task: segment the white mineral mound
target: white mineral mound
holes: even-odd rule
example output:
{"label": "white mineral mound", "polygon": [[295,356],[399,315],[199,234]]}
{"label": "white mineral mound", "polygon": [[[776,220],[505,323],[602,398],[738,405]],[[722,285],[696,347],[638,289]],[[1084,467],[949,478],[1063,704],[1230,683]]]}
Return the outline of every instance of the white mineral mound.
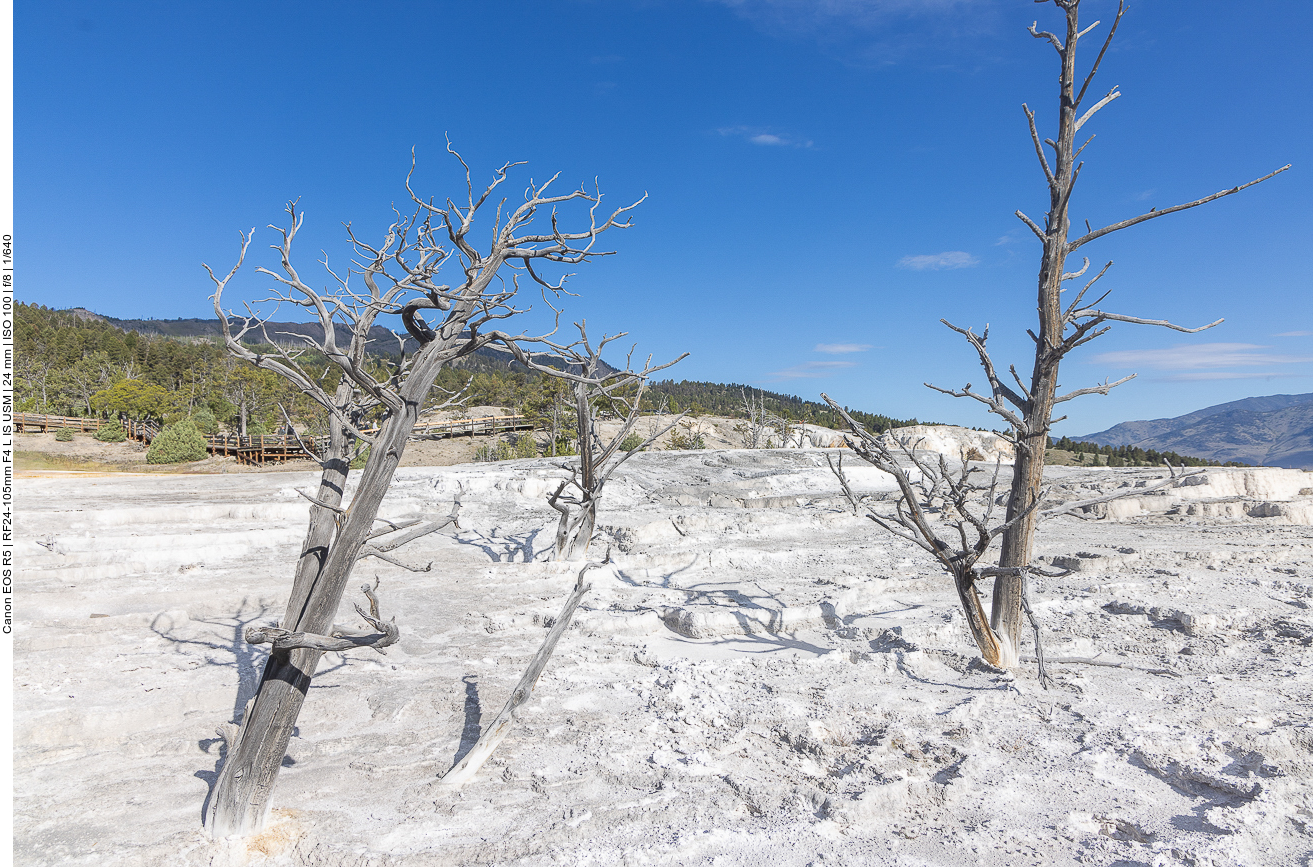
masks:
{"label": "white mineral mound", "polygon": [[[337,621],[354,626],[360,584],[378,578],[384,617],[396,616],[402,639],[387,652],[328,653],[320,663],[273,792],[270,827],[249,841],[210,842],[200,820],[225,751],[215,727],[239,720],[264,667],[267,646],[245,644],[243,630],[280,620],[305,530],[311,473],[152,476],[72,474],[19,480],[14,608],[14,862],[29,867],[412,867],[580,865],[863,865],[1306,865],[1313,804],[1313,538],[1283,512],[1313,499],[1272,500],[1288,470],[1207,470],[1208,483],[1140,499],[1199,513],[1148,510],[1129,522],[1062,516],[1040,524],[1036,558],[1069,571],[1034,581],[1029,592],[1055,682],[1038,684],[1028,628],[1015,673],[979,666],[951,581],[918,547],[851,513],[823,454],[811,449],[648,451],[621,467],[601,503],[590,591],[506,739],[477,776],[457,792],[436,783],[499,712],[576,581],[577,565],[549,562],[556,515],[545,498],[569,472],[550,459],[400,470],[379,514],[395,521],[446,513],[459,493],[461,523],[391,552],[418,572],[373,557],[360,562]],[[1146,468],[1047,467],[1055,501],[1077,502],[1163,475]],[[853,460],[849,482],[880,509],[892,510],[890,477]],[[986,434],[929,426],[938,448],[989,447]],[[1182,500],[1211,486],[1218,498]]]}
{"label": "white mineral mound", "polygon": [[1183,499],[1199,499],[1229,497],[1244,497],[1271,500],[1290,500],[1300,495],[1312,493],[1313,475],[1303,470],[1273,468],[1229,469],[1212,470],[1185,480],[1177,492]]}
{"label": "white mineral mound", "polygon": [[[1303,470],[1272,468],[1211,468],[1203,472],[1197,471],[1185,478],[1180,486],[1127,497],[1086,509],[1089,514],[1116,520],[1132,519],[1147,515],[1169,515],[1229,519],[1247,518],[1279,518],[1283,524],[1313,525],[1313,475]],[[1166,472],[1162,470],[1138,470],[1134,480],[1128,475],[1105,474],[1105,480],[1098,486],[1100,491],[1118,486],[1150,487]]]}
{"label": "white mineral mound", "polygon": [[836,448],[844,446],[844,432],[810,424],[799,424],[790,428],[789,432],[783,444],[784,448]]}
{"label": "white mineral mound", "polygon": [[964,455],[973,460],[1013,462],[1014,456],[1014,447],[1002,437],[993,433],[946,425],[915,425],[891,430],[886,434],[918,449],[957,459]]}

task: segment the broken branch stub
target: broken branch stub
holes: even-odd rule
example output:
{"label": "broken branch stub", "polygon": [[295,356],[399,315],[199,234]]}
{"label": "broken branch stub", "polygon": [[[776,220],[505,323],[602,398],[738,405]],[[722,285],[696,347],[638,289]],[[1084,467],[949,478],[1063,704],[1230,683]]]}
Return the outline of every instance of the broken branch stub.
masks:
{"label": "broken branch stub", "polygon": [[466,756],[439,780],[444,788],[458,788],[474,777],[496,748],[508,734],[517,710],[529,700],[536,684],[552,655],[561,637],[569,627],[576,610],[591,586],[583,583],[585,574],[592,569],[601,567],[603,563],[589,562],[579,572],[573,589],[539,649],[532,659],[497,717],[492,721]]}

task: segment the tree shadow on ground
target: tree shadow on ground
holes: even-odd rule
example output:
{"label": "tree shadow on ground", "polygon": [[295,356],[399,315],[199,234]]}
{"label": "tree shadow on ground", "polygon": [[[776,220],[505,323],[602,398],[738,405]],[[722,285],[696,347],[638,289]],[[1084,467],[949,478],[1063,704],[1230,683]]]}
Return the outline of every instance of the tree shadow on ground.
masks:
{"label": "tree shadow on ground", "polygon": [[465,719],[460,742],[452,761],[452,767],[458,765],[461,761],[477,743],[481,733],[481,705],[477,680],[477,675],[469,674],[462,678],[465,688],[464,712]]}
{"label": "tree shadow on ground", "polygon": [[[248,644],[245,639],[245,628],[269,616],[269,607],[255,605],[244,597],[234,614],[229,617],[192,619],[186,622],[217,627],[226,636],[222,639],[208,636],[192,637],[181,634],[181,625],[174,623],[165,613],[155,617],[150,628],[157,636],[173,645],[175,652],[187,654],[203,653],[207,665],[234,669],[237,675],[237,686],[231,714],[227,721],[240,726],[246,705],[256,694],[269,654],[267,647]],[[223,737],[198,739],[197,745],[204,754],[212,755],[211,750],[217,746],[218,752],[213,769],[199,769],[193,775],[208,785],[201,809],[202,822],[207,813],[219,773],[227,757],[227,745]],[[349,663],[344,655],[338,664],[317,672],[316,677],[341,669]],[[233,654],[231,661],[217,660],[206,650]],[[283,767],[296,763],[288,756],[283,757]],[[299,727],[293,726],[292,737],[299,737]]]}
{"label": "tree shadow on ground", "polygon": [[533,562],[539,552],[535,550],[535,541],[543,531],[542,527],[519,535],[498,536],[495,527],[492,532],[486,535],[477,531],[465,531],[455,534],[450,537],[459,544],[478,548],[488,555],[492,562],[519,562],[526,563]]}

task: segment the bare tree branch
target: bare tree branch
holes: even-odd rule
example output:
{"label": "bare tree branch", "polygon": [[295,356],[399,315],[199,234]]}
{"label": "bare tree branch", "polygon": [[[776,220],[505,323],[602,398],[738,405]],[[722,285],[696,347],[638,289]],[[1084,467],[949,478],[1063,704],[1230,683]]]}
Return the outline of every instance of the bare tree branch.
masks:
{"label": "bare tree branch", "polygon": [[440,781],[444,787],[458,788],[474,777],[509,731],[517,710],[527,702],[532,695],[536,683],[564,633],[568,629],[576,609],[592,585],[584,584],[584,575],[592,569],[601,567],[603,563],[589,562],[578,573],[574,587],[538,651],[532,659],[498,716],[488,726],[463,760],[447,772]]}
{"label": "bare tree branch", "polygon": [[1073,251],[1087,243],[1110,233],[1165,215],[1196,207],[1236,193],[1269,179],[1289,169],[1292,165],[1288,164],[1254,180],[1191,202],[1160,210],[1153,210],[1148,213],[1112,224],[1091,232],[1067,244],[1068,252]]}
{"label": "bare tree branch", "polygon": [[1073,313],[1071,318],[1088,317],[1096,318],[1100,321],[1114,321],[1162,327],[1184,333],[1198,333],[1221,324],[1225,321],[1222,317],[1202,326],[1192,328],[1177,325],[1167,320],[1154,320],[1106,312],[1091,308],[1084,308]]}
{"label": "bare tree branch", "polygon": [[304,632],[294,632],[276,627],[249,627],[244,635],[248,644],[270,643],[275,650],[311,649],[323,652],[337,652],[367,647],[384,654],[384,648],[399,641],[399,632],[394,618],[384,622],[379,612],[378,601],[371,587],[366,584],[361,587],[370,604],[370,610],[367,614],[359,605],[355,606],[357,613],[378,632],[372,634],[340,633],[335,629],[333,635],[321,635]]}
{"label": "bare tree branch", "polygon": [[[1085,79],[1079,92],[1073,101],[1073,105],[1077,107],[1082,103],[1089,85],[1094,78],[1111,43],[1121,19],[1126,10],[1124,0],[1119,0],[1118,10],[1108,34],[1096,59]],[[1101,22],[1097,21],[1079,35],[1083,35],[1091,30]]]}
{"label": "bare tree branch", "polygon": [[1042,241],[1045,239],[1046,235],[1044,231],[1027,216],[1018,209],[1015,214],[1026,226],[1030,228],[1034,235]]}
{"label": "bare tree branch", "polygon": [[[1035,113],[1023,102],[1023,111],[1027,118],[1029,129],[1034,145],[1037,157],[1043,170],[1046,179],[1051,188],[1056,188],[1057,182],[1043,151],[1043,147],[1034,121]],[[1018,212],[1018,216],[1025,217]],[[1031,226],[1035,229],[1039,228]]]}
{"label": "bare tree branch", "polygon": [[1059,38],[1053,33],[1046,31],[1037,31],[1038,22],[1036,20],[1028,29],[1032,36],[1048,40],[1060,54],[1064,52],[1065,48]]}
{"label": "bare tree branch", "polygon": [[1077,132],[1097,111],[1121,96],[1116,86],[1114,86],[1107,95],[1083,114],[1076,122],[1074,128]]}
{"label": "bare tree branch", "polygon": [[1053,399],[1054,404],[1064,402],[1079,397],[1091,394],[1107,395],[1112,389],[1135,378],[1137,374],[1131,374],[1111,383],[1106,381],[1102,385],[1078,389],[1063,395],[1056,395]]}
{"label": "bare tree branch", "polygon": [[295,492],[315,505],[329,510],[341,515],[345,514],[346,510],[340,507],[320,499],[312,495],[295,488]]}

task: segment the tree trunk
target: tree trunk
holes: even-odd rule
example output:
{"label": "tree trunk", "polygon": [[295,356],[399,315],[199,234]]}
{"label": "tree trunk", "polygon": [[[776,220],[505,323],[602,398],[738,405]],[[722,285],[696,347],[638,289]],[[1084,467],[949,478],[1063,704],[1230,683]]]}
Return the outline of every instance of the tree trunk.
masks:
{"label": "tree trunk", "polygon": [[558,403],[553,395],[552,412],[551,443],[550,448],[550,453],[552,458],[556,457],[557,443],[559,432],[559,422]]}
{"label": "tree trunk", "polygon": [[[315,505],[283,628],[317,634],[328,634],[360,551],[367,538],[418,417],[418,410],[450,353],[433,346],[434,354],[418,356],[411,374],[401,388],[402,410],[388,417],[381,426],[351,505],[339,516],[332,510]],[[277,774],[321,653],[310,649],[271,652],[255,699],[245,716],[217,781],[211,807],[210,832],[214,838],[255,833],[263,828]],[[325,503],[339,505],[348,472],[345,461],[351,441],[337,420],[331,420],[338,441],[330,446],[330,460],[321,477],[320,495]]]}
{"label": "tree trunk", "polygon": [[[1066,49],[1061,54],[1059,133],[1054,151],[1055,169],[1039,276],[1037,304],[1039,319],[1029,405],[1025,414],[1026,427],[1017,450],[1007,516],[1010,521],[1032,506],[1042,490],[1045,453],[1056,391],[1063,333],[1061,294],[1070,224],[1068,205],[1075,178],[1073,167],[1076,108],[1074,94],[1076,48],[1079,30],[1075,8],[1067,13]],[[991,603],[991,626],[1003,646],[1003,666],[1015,666],[1022,625],[1022,577],[1001,575],[995,579]],[[1003,567],[1026,567],[1030,565],[1038,512],[1034,509],[1003,534],[999,565]]]}
{"label": "tree trunk", "polygon": [[993,665],[998,665],[1003,652],[996,635],[987,623],[979,594],[970,575],[964,575],[955,571],[953,575],[955,585],[963,611],[966,616],[968,628],[979,648],[983,659]]}
{"label": "tree trunk", "polygon": [[[241,721],[236,741],[227,745],[228,753],[216,784],[206,824],[215,838],[257,832],[263,825],[274,783],[321,652],[308,649],[274,650],[267,661],[254,700]],[[303,622],[306,605],[326,562],[336,524],[336,513],[330,508],[312,504],[308,531],[298,563],[294,584],[281,626],[290,631],[308,631]],[[349,472],[349,455],[353,440],[342,425],[330,415],[329,445],[316,498],[331,506],[340,506]],[[334,396],[336,406],[345,407],[351,399],[350,385],[340,383]]]}
{"label": "tree trunk", "polygon": [[591,497],[585,497],[583,505],[562,513],[558,522],[556,548],[558,561],[566,561],[582,559],[587,553],[596,525],[596,500]]}

